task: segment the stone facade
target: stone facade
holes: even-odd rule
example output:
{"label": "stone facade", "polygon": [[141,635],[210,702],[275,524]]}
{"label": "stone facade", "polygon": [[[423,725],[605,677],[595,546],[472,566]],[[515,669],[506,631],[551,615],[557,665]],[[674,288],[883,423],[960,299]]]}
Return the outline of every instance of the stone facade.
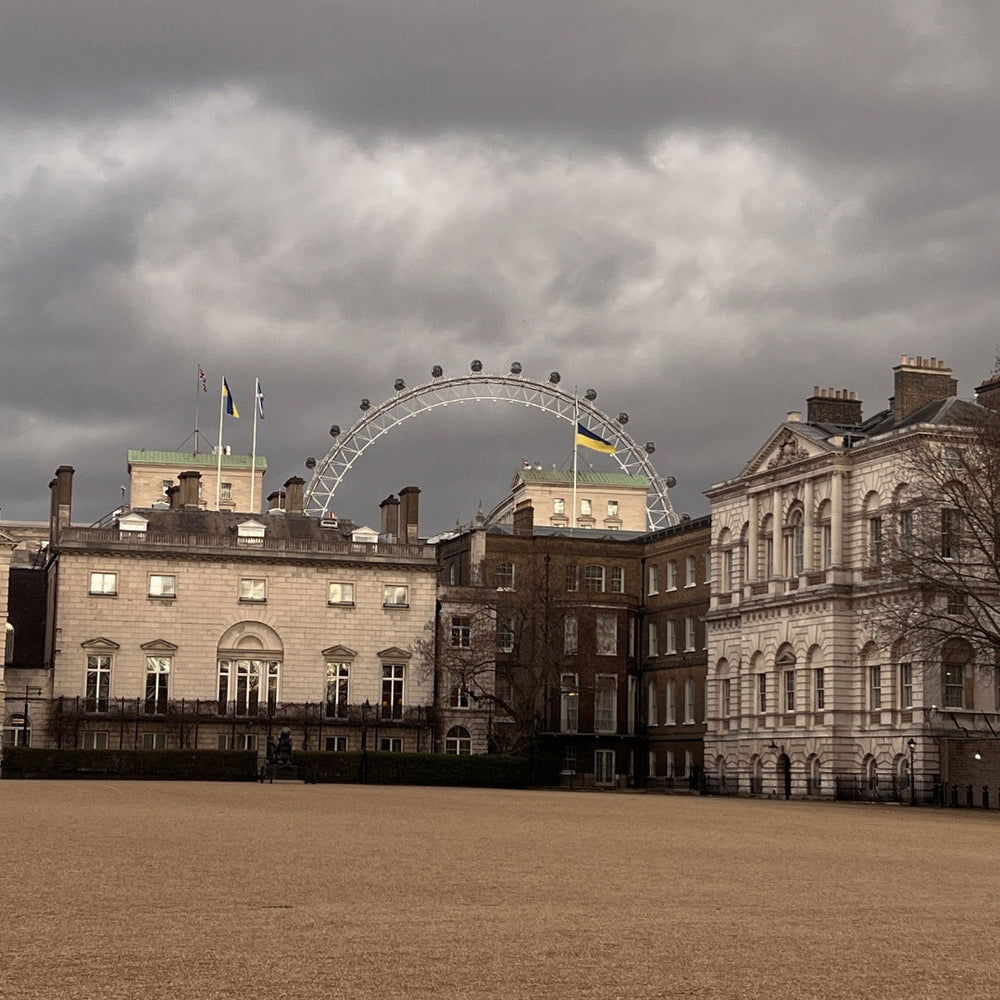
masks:
{"label": "stone facade", "polygon": [[[227,453],[221,456],[221,480],[219,476],[219,456],[215,454],[130,450],[128,454],[129,490],[129,505],[135,509],[152,508],[156,503],[170,502],[169,489],[177,485],[179,473],[189,470],[200,472],[199,491],[194,501],[201,509],[260,513],[264,502],[263,484],[267,462],[263,456],[256,456],[256,470],[253,479],[253,498],[251,503],[251,478],[252,456]],[[222,489],[216,490],[220,481]]]}
{"label": "stone facade", "polygon": [[905,359],[896,370],[894,406],[854,427],[790,419],[781,425],[737,477],[710,489],[714,586],[708,616],[708,723],[705,741],[706,766],[712,781],[727,790],[777,795],[832,795],[838,778],[906,790],[911,757],[908,741],[914,740],[913,760],[923,780],[933,780],[941,773],[938,738],[946,727],[1000,726],[992,673],[967,669],[961,706],[943,714],[941,658],[918,658],[900,641],[887,648],[873,642],[872,613],[886,594],[905,586],[886,563],[883,547],[890,530],[899,530],[897,497],[907,474],[906,449],[917,436],[933,439],[945,425],[961,420],[965,404],[950,397],[956,382],[938,360]]}

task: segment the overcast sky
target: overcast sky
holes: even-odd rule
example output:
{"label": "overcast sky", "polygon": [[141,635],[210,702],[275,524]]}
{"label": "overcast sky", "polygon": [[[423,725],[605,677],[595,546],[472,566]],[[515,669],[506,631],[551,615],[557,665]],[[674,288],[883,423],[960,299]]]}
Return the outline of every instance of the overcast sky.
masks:
{"label": "overcast sky", "polygon": [[[360,417],[359,400],[391,398],[395,378],[426,383],[433,364],[460,375],[474,357],[501,374],[515,359],[536,379],[560,370],[563,387],[596,387],[604,412],[628,411],[635,439],[655,442],[658,472],[677,477],[673,506],[696,515],[708,511],[703,489],[736,473],[789,409],[802,409],[815,384],[857,390],[867,415],[885,407],[900,354],[937,355],[953,367],[964,397],[991,371],[1000,341],[1000,51],[1000,6],[994,3],[744,2],[304,0],[6,0],[0,19],[0,500],[3,519],[45,519],[50,477],[61,463],[76,467],[74,521],[94,521],[119,502],[129,448],[177,450],[194,431],[197,365],[208,373],[210,392],[199,396],[203,451],[217,438],[219,379],[225,372],[243,417],[226,423],[226,442],[249,454],[254,377],[267,394],[257,450],[268,458],[270,490],[331,448],[330,424],[348,428]],[[379,500],[408,484],[422,487],[422,532],[444,529],[499,500],[522,458],[562,466],[570,460],[570,426],[553,417],[499,404],[468,404],[410,421],[367,451],[336,495],[338,514],[376,524]]]}

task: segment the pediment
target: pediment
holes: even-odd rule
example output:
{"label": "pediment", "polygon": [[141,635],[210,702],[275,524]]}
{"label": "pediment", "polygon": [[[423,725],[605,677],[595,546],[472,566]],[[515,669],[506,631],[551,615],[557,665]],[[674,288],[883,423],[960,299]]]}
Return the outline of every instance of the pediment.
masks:
{"label": "pediment", "polygon": [[105,637],[97,637],[82,642],[81,647],[85,649],[98,650],[109,650],[114,651],[120,648],[119,644]]}
{"label": "pediment", "polygon": [[353,659],[357,657],[357,652],[343,645],[335,645],[322,651],[322,655],[327,659],[334,659],[338,660]]}
{"label": "pediment", "polygon": [[178,646],[164,639],[157,639],[141,645],[140,648],[147,652],[174,653],[178,650]]}
{"label": "pediment", "polygon": [[398,647],[390,647],[377,653],[378,658],[384,660],[389,660],[410,659],[412,655],[411,653]]}
{"label": "pediment", "polygon": [[0,529],[0,546],[9,546],[13,548],[20,544],[20,540],[7,532]]}
{"label": "pediment", "polygon": [[794,430],[792,425],[785,423],[778,428],[740,473],[740,479],[809,459],[825,453],[826,449],[819,443]]}

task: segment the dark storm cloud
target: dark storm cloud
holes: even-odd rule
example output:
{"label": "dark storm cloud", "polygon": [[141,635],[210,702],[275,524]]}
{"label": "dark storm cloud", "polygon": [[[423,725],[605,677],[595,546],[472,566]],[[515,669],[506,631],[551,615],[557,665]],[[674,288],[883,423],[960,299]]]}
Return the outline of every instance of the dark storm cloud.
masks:
{"label": "dark storm cloud", "polygon": [[[436,362],[457,375],[476,357],[494,372],[519,359],[536,379],[560,369],[566,385],[595,386],[608,414],[628,410],[637,441],[655,440],[657,468],[678,478],[677,508],[699,513],[707,484],[735,474],[775,424],[819,384],[856,389],[868,414],[884,407],[899,353],[938,355],[954,366],[965,396],[992,365],[1000,322],[996,271],[999,170],[998,12],[994,5],[737,3],[677,4],[559,0],[550,3],[192,2],[19,0],[5,5],[0,24],[0,404],[0,499],[5,517],[44,517],[44,485],[61,462],[77,465],[77,516],[95,519],[117,502],[128,447],[177,448],[193,433],[196,396],[203,450],[217,437],[219,379],[224,371],[246,416],[226,427],[227,441],[248,452],[253,377],[263,380],[270,408],[260,436],[271,490],[332,446],[327,427],[355,422],[360,398],[387,399],[396,377],[420,384]],[[470,519],[480,498],[490,508],[522,459],[562,464],[570,453],[561,422],[494,403],[408,421],[360,460],[336,501],[343,514],[372,522],[380,498],[407,483],[423,486],[427,530]],[[198,363],[210,374],[210,393],[195,393]]]}

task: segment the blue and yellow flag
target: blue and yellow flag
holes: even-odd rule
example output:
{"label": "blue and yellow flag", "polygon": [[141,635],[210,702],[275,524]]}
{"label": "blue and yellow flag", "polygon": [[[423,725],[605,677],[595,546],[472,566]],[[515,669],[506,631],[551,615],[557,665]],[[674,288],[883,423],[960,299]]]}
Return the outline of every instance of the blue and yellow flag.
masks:
{"label": "blue and yellow flag", "polygon": [[615,446],[597,435],[597,434],[578,423],[577,425],[576,444],[587,448],[607,454],[615,454],[616,450]]}
{"label": "blue and yellow flag", "polygon": [[224,376],[222,393],[225,404],[226,413],[238,419],[239,413],[231,392],[228,386],[228,382]]}

